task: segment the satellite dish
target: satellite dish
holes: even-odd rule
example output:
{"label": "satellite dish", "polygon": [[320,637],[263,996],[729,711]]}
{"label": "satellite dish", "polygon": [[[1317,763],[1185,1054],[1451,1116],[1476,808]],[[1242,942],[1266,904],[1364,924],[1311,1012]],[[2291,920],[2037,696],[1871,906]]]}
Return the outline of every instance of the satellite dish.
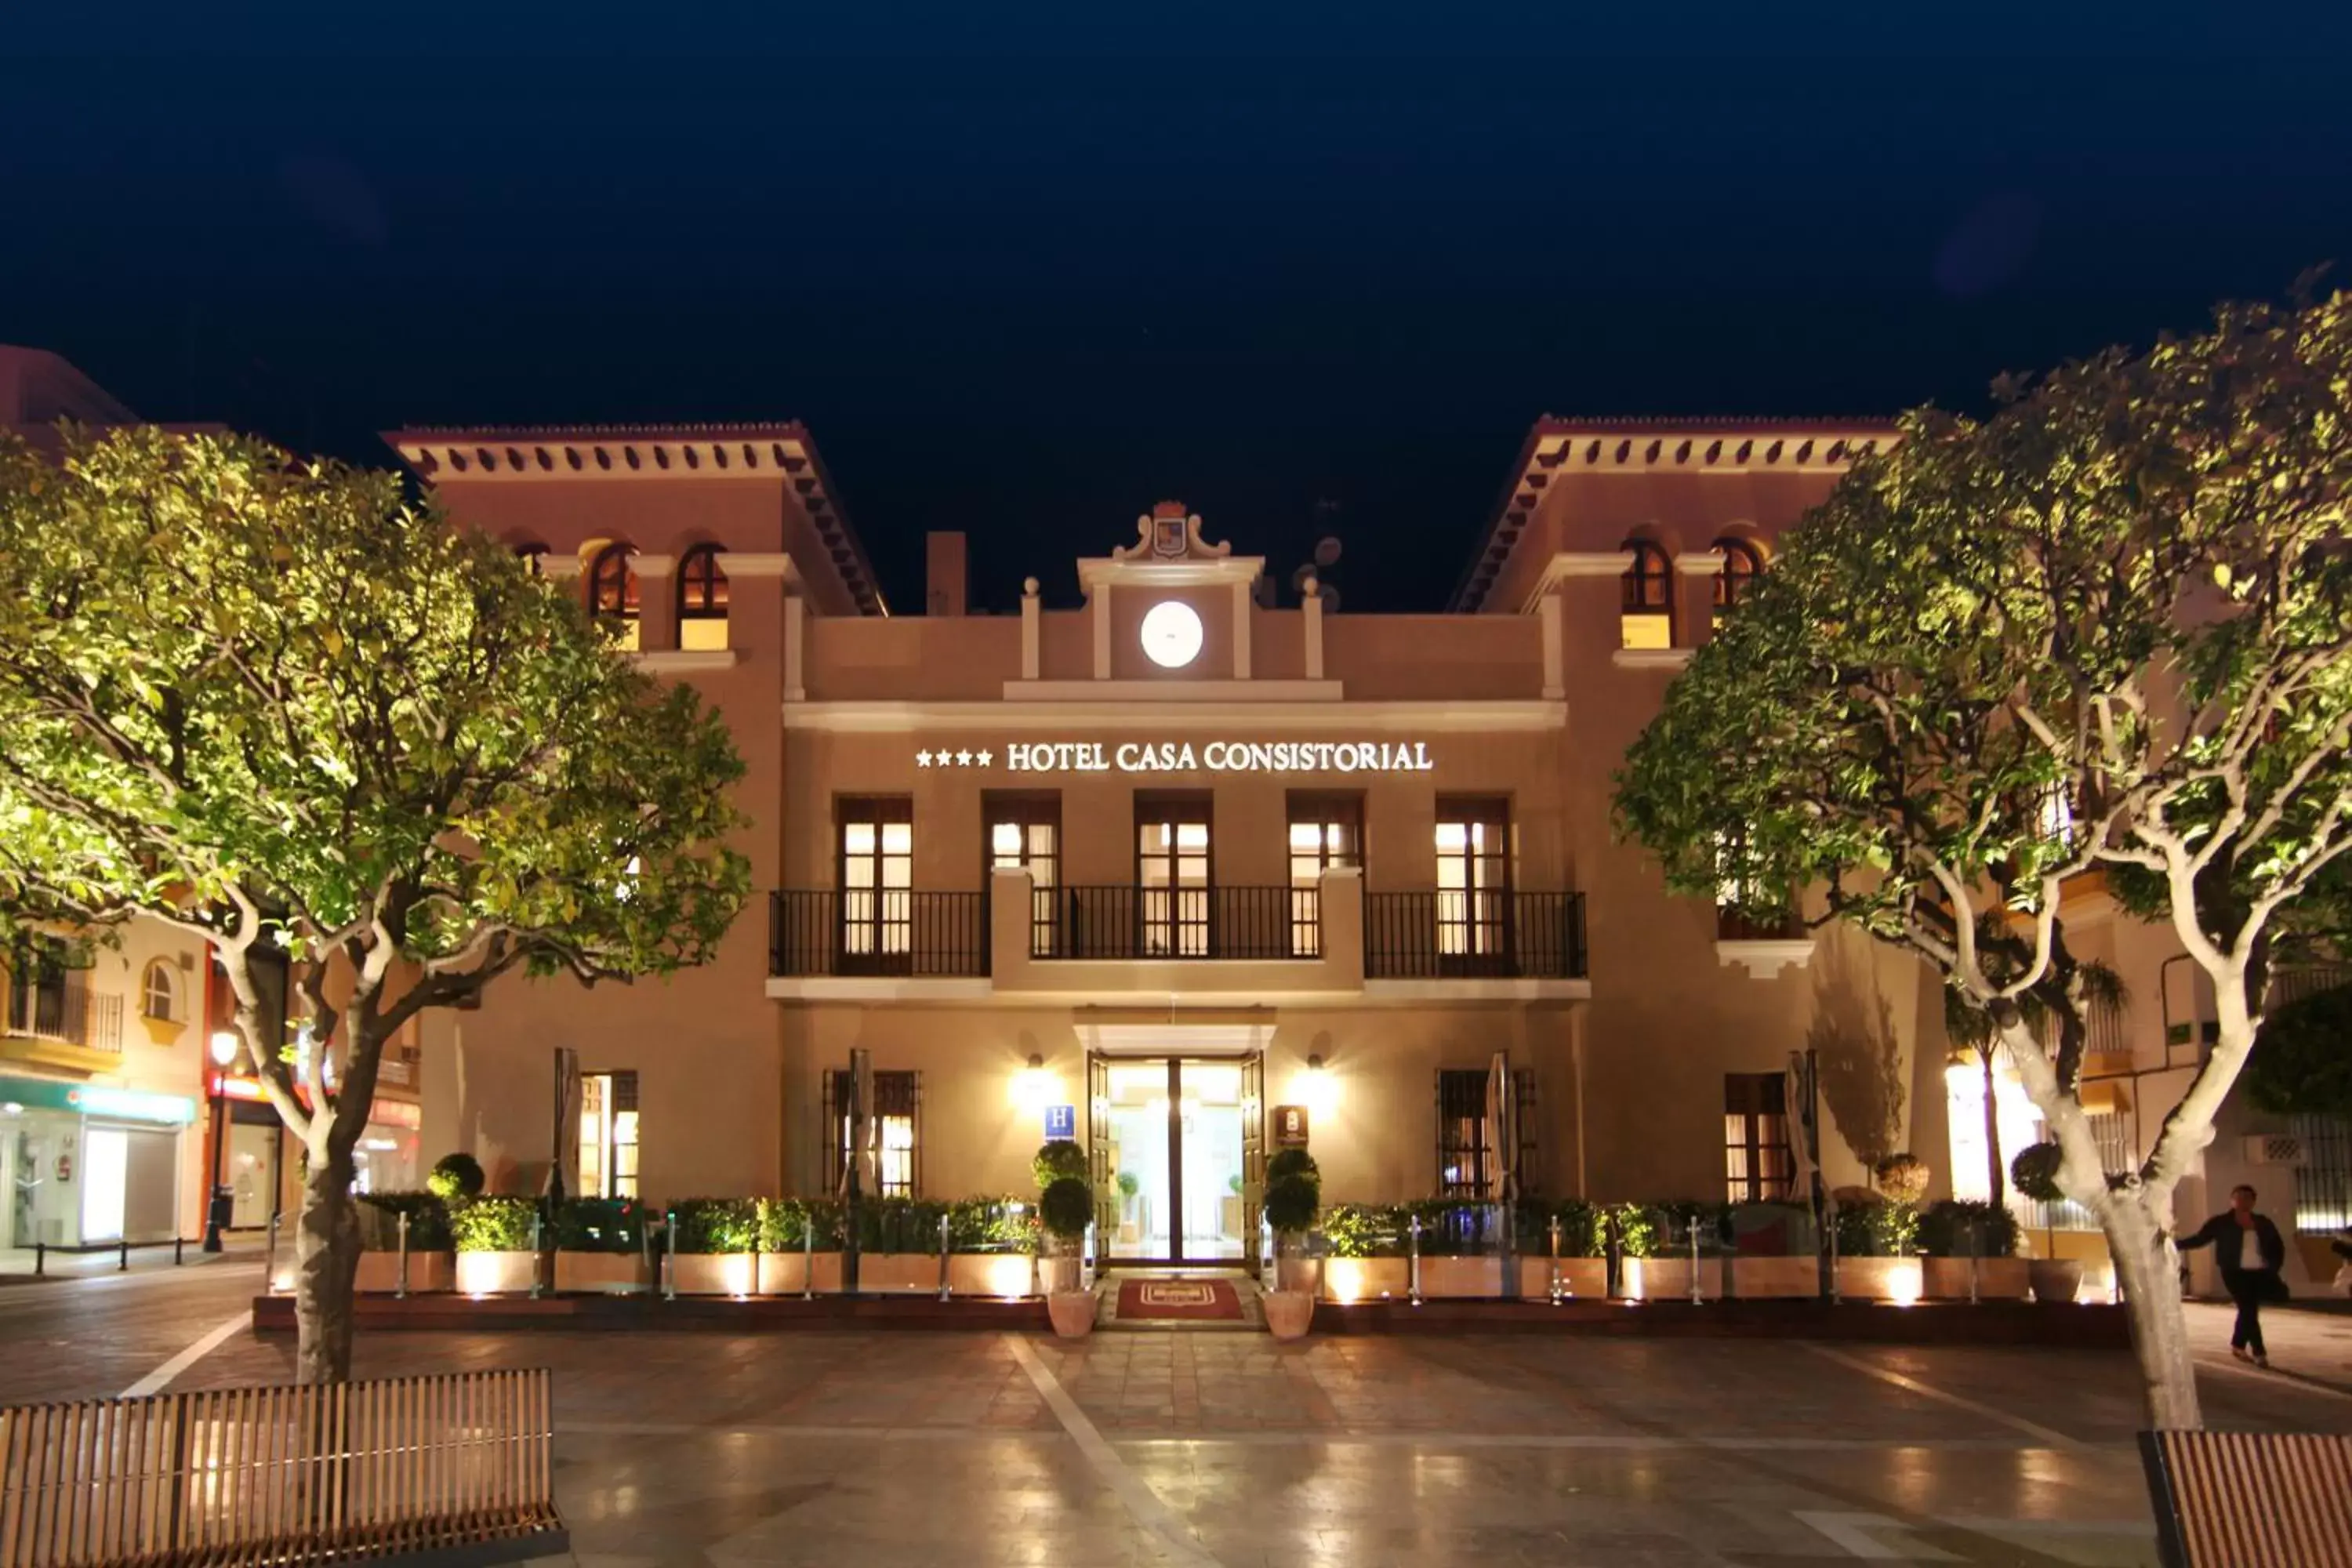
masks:
{"label": "satellite dish", "polygon": [[1336,613],[1341,608],[1341,593],[1336,586],[1325,584],[1320,587],[1319,596],[1326,613]]}
{"label": "satellite dish", "polygon": [[1318,542],[1313,552],[1313,562],[1318,567],[1330,567],[1341,558],[1342,547],[1340,540],[1335,536],[1327,536]]}
{"label": "satellite dish", "polygon": [[1307,582],[1315,574],[1315,568],[1309,564],[1303,564],[1294,571],[1291,579],[1293,590],[1303,595]]}

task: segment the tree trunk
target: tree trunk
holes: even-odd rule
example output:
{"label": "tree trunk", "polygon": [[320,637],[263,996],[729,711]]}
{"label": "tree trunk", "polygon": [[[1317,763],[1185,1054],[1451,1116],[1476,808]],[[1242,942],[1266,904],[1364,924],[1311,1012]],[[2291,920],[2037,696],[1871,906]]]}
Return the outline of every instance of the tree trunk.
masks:
{"label": "tree trunk", "polygon": [[2151,1212],[2145,1192],[2127,1189],[2097,1209],[2122,1289],[2150,1423],[2156,1429],[2199,1429],[2203,1424],[2182,1307],[2179,1255],[2164,1221]]}
{"label": "tree trunk", "polygon": [[1989,1046],[1979,1053],[1983,1068],[1984,1088],[1983,1119],[1987,1148],[1990,1204],[1997,1209],[2005,1205],[2005,1173],[2000,1145],[1993,1048]]}
{"label": "tree trunk", "polygon": [[355,1276],[360,1251],[359,1226],[352,1191],[355,1172],[350,1150],[331,1151],[324,1155],[312,1154],[306,1173],[296,1231],[297,1378],[305,1384],[347,1382],[351,1376]]}

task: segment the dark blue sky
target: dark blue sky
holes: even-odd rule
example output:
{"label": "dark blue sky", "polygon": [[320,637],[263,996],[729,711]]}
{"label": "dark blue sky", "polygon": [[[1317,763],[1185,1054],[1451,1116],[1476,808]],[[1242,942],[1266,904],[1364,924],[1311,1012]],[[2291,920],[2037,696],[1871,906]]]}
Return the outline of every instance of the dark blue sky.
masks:
{"label": "dark blue sky", "polygon": [[2344,21],[2265,10],[2257,31],[2216,6],[2081,7],[1711,13],[1610,26],[1567,4],[1503,16],[1438,8],[1136,9],[1139,24],[939,6],[859,8],[855,26],[819,28],[788,6],[442,16],[411,6],[360,23],[226,21],[213,8],[110,7],[102,37],[47,17],[11,18],[0,85],[0,339],[61,351],[152,417],[226,419],[294,445],[383,463],[374,429],[411,423],[805,418],[898,605],[919,605],[922,531],[967,529],[982,597],[1008,605],[1028,571],[1070,599],[1069,558],[1103,550],[1154,500],[1177,496],[1286,575],[1326,527],[1348,545],[1333,580],[1360,606],[1435,607],[1466,558],[1528,425],[1539,414],[1881,414],[1915,402],[1975,403],[1990,375],[2194,323],[2222,295],[2277,295],[2309,264],[2352,256],[2352,121]]}

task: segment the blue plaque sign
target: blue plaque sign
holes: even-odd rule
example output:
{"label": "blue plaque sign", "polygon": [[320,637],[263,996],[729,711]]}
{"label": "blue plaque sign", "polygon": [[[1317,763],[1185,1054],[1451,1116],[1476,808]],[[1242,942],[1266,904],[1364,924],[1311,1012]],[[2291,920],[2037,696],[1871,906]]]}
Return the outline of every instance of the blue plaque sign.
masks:
{"label": "blue plaque sign", "polygon": [[1047,1105],[1045,1109],[1045,1137],[1047,1141],[1065,1140],[1076,1140],[1075,1107],[1069,1104]]}

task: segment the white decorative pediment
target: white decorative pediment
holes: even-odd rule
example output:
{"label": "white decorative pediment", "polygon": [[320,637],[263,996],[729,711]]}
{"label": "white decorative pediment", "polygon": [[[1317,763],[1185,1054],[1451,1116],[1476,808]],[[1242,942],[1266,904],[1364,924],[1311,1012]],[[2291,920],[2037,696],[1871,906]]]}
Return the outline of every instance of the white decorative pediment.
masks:
{"label": "white decorative pediment", "polygon": [[1181,502],[1166,501],[1138,519],[1139,538],[1135,544],[1113,549],[1111,559],[1120,563],[1220,560],[1230,556],[1231,542],[1207,543],[1202,536],[1202,518],[1187,511]]}

